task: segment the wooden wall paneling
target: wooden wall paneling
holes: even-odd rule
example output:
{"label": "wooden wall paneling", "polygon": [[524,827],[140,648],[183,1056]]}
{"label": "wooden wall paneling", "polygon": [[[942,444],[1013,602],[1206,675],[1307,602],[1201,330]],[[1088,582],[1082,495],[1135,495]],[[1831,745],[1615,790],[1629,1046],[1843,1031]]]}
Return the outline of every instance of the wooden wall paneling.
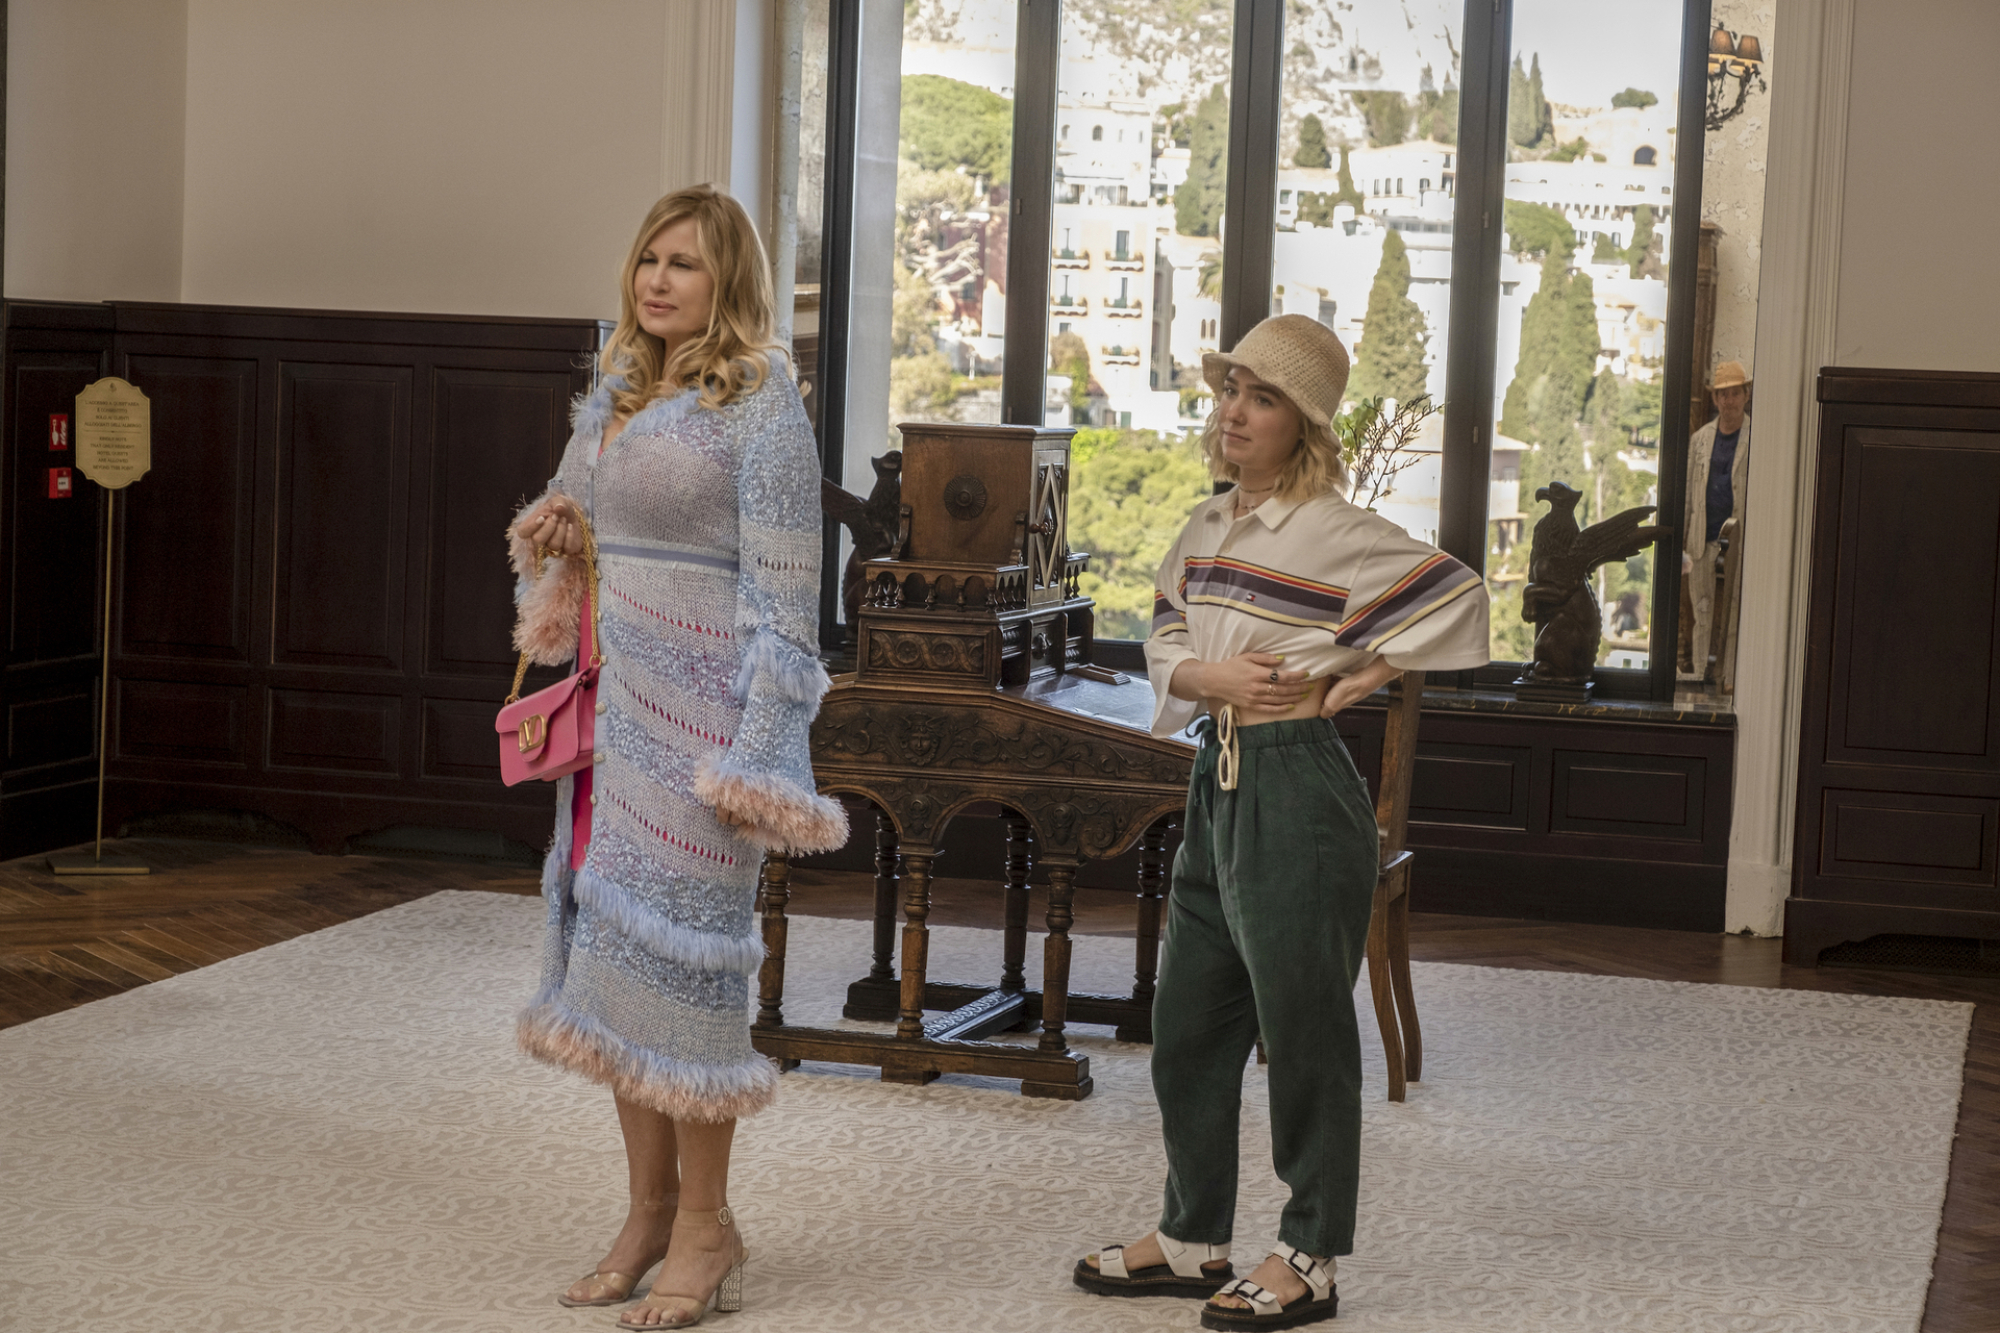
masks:
{"label": "wooden wall paneling", "polygon": [[121,346],[120,374],[143,390],[151,402],[154,468],[121,494],[119,548],[147,553],[143,561],[119,560],[117,652],[126,656],[200,659],[248,664],[257,477],[258,363],[255,358],[214,358],[152,353]]}
{"label": "wooden wall paneling", "polygon": [[2000,571],[2000,376],[1829,369],[1822,373],[1811,600],[1802,709],[1793,893],[1786,906],[1786,958],[1810,965],[1828,945],[1885,933],[2000,937]]}
{"label": "wooden wall paneling", "polygon": [[[0,759],[0,858],[87,838],[93,825],[99,663],[97,630],[102,574],[102,493],[74,472],[74,397],[110,365],[112,322],[102,306],[10,302],[5,305],[5,467],[0,469],[0,536],[8,568],[0,586],[0,623],[4,623],[4,654],[0,654],[0,698],[6,722],[5,757]],[[71,449],[50,450],[49,417],[53,412],[71,417]],[[49,468],[71,467],[73,492],[60,500],[49,496]]]}
{"label": "wooden wall paneling", "polygon": [[[510,680],[511,577],[499,539],[509,512],[547,480],[566,440],[569,399],[586,388],[604,329],[597,322],[476,319],[125,304],[21,310],[9,310],[51,327],[9,331],[9,373],[24,365],[21,338],[60,352],[92,328],[102,346],[75,366],[76,389],[110,365],[145,388],[155,404],[155,469],[129,492],[117,573],[120,631],[113,642],[113,732],[106,824],[183,809],[250,810],[304,830],[319,850],[339,850],[353,835],[398,824],[482,830],[538,846],[549,836],[554,789],[540,783],[507,790],[497,780],[491,719]],[[45,750],[64,713],[90,707],[58,678],[36,696],[9,680],[20,745]],[[18,853],[73,840],[14,819],[0,787],[0,839]],[[40,589],[52,574],[39,550],[8,548],[11,581]],[[89,634],[88,605],[50,623]],[[89,827],[88,783],[69,796]],[[87,692],[96,668],[88,644],[80,661]],[[4,481],[17,492],[21,449]],[[79,585],[94,588],[95,561]]]}
{"label": "wooden wall paneling", "polygon": [[321,364],[286,361],[281,366],[275,497],[277,530],[272,663],[396,671],[404,667],[408,553],[412,368],[407,365]]}

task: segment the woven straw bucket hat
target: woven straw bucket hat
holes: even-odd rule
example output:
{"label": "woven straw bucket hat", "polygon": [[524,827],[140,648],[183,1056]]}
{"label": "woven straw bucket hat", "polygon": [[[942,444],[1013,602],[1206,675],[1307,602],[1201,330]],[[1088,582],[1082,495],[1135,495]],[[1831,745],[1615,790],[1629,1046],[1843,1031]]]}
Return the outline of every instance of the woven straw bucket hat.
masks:
{"label": "woven straw bucket hat", "polygon": [[1349,355],[1337,336],[1318,321],[1301,314],[1287,314],[1265,319],[1244,336],[1230,353],[1206,353],[1201,360],[1204,380],[1219,398],[1231,366],[1240,366],[1267,383],[1274,385],[1310,420],[1326,428],[1338,412],[1349,376]]}

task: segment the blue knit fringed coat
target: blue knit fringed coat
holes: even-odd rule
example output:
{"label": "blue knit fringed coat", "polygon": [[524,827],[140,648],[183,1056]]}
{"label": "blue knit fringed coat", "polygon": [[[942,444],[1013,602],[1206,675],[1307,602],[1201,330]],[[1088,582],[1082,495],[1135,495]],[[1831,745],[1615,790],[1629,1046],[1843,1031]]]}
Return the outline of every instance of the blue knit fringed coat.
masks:
{"label": "blue knit fringed coat", "polygon": [[[599,453],[613,410],[609,381],[580,402],[559,474],[548,486],[590,515],[599,553],[603,665],[587,860],[571,871],[571,778],[559,782],[558,821],[542,878],[548,913],[541,991],[519,1019],[519,1042],[532,1055],[610,1085],[623,1097],[683,1120],[715,1122],[760,1111],[775,1096],[776,1068],[749,1043],[750,978],[765,954],[752,908],[764,850],[823,851],[845,843],[847,824],[839,803],[815,794],[807,731],[829,681],[815,655],[822,525],[816,445],[796,387],[776,360],[759,385],[718,410],[699,406],[697,389],[649,404]],[[545,666],[575,658],[585,576],[581,559],[551,560],[537,578],[532,548],[513,539],[520,608],[516,645]],[[718,802],[752,819],[749,829],[730,828],[715,817]]]}

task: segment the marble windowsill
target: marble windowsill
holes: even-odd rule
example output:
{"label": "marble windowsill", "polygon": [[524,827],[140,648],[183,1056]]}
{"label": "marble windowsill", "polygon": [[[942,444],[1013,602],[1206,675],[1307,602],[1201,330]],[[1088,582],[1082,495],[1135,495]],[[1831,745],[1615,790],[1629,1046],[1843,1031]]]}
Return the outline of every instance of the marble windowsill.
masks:
{"label": "marble windowsill", "polygon": [[[1557,703],[1517,699],[1509,689],[1462,689],[1427,687],[1423,704],[1425,711],[1449,711],[1637,723],[1735,727],[1732,697],[1681,692],[1672,703],[1644,700],[1597,698],[1582,704]],[[1391,695],[1385,688],[1369,701],[1387,703]]]}

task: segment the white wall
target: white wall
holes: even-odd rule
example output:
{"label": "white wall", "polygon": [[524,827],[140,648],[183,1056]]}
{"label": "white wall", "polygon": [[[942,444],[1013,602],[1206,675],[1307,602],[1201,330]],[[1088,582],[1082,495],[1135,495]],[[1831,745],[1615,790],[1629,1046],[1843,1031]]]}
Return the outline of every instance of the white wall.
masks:
{"label": "white wall", "polygon": [[2000,57],[2000,5],[1991,0],[1856,0],[1852,71],[1846,113],[1846,166],[1836,328],[1836,363],[1849,366],[1984,371],[2000,370],[2000,264],[1991,237],[2000,218],[2000,154],[1992,134],[2000,122],[2000,82],[1993,74]]}
{"label": "white wall", "polygon": [[707,180],[727,189],[738,176],[752,217],[764,223],[770,136],[770,0],[15,0],[10,38],[7,295],[554,317],[615,315],[615,274],[643,212],[664,191]]}
{"label": "white wall", "polygon": [[5,293],[21,298],[177,300],[181,287],[184,76],[188,25],[186,0],[12,0],[8,15]]}

